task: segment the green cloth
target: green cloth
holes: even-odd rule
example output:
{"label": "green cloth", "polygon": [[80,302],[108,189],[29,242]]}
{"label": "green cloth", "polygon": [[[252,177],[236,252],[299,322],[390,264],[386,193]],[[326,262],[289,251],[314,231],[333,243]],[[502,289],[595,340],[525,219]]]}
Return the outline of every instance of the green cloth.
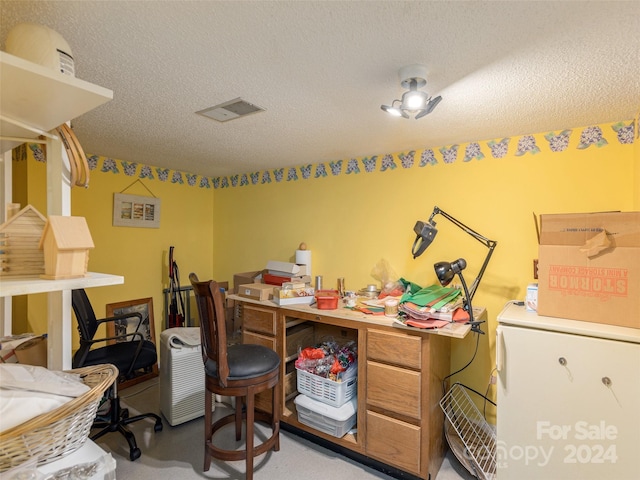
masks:
{"label": "green cloth", "polygon": [[400,278],[399,281],[404,287],[405,289],[405,294],[409,294],[412,292],[416,292],[422,289],[423,288],[419,285],[415,283],[409,281],[403,278]]}
{"label": "green cloth", "polygon": [[459,289],[451,287],[443,287],[439,285],[433,285],[422,288],[418,285],[402,279],[401,280],[405,286],[405,292],[401,298],[399,303],[410,302],[420,306],[425,306],[435,301],[431,308],[437,309],[441,308],[448,303],[452,302],[462,293]]}

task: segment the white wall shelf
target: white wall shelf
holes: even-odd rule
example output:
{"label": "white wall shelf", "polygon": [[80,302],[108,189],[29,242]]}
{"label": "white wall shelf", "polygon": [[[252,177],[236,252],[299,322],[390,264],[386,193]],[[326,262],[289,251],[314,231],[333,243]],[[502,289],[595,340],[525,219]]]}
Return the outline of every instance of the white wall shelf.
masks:
{"label": "white wall shelf", "polygon": [[[6,204],[11,202],[11,149],[25,142],[44,142],[39,138],[43,136],[47,158],[47,215],[71,215],[70,172],[62,154],[63,145],[53,129],[113,99],[112,91],[7,53],[0,51],[0,154],[2,165],[2,180],[0,184],[0,223],[5,220]],[[72,339],[71,289],[123,284],[125,279],[120,276],[95,273],[90,273],[86,277],[66,280],[43,280],[36,277],[8,278],[0,280],[0,335],[12,334],[11,296],[48,292],[47,312],[48,328],[48,368],[58,370],[71,369]]]}
{"label": "white wall shelf", "polygon": [[0,297],[9,297],[19,295],[42,293],[64,290],[124,284],[124,276],[113,275],[100,273],[88,272],[87,276],[79,278],[55,280],[48,280],[42,279],[36,276],[12,277],[8,277],[0,280]]}
{"label": "white wall shelf", "polygon": [[0,152],[5,152],[29,140],[37,140],[40,135],[47,136],[49,131],[113,99],[112,91],[68,75],[57,72],[50,68],[42,66],[4,52],[0,52]]}

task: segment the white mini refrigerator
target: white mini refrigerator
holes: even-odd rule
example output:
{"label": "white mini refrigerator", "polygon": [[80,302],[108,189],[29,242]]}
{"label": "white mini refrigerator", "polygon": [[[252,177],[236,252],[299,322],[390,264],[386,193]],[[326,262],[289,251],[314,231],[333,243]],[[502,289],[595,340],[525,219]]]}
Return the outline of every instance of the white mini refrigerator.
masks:
{"label": "white mini refrigerator", "polygon": [[170,424],[174,426],[204,415],[205,393],[205,380],[204,367],[201,350],[199,327],[166,328],[160,335],[160,410]]}
{"label": "white mini refrigerator", "polygon": [[582,480],[595,479],[640,480],[640,330],[594,323],[540,316],[521,307],[510,303],[498,317],[496,359],[498,374],[497,441],[497,480]]}

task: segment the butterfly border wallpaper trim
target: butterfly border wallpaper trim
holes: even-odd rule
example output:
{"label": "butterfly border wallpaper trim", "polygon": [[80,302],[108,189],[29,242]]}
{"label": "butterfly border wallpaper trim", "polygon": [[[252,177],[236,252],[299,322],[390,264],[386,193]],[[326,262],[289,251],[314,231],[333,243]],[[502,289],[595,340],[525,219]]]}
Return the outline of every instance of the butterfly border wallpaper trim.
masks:
{"label": "butterfly border wallpaper trim", "polygon": [[[329,176],[348,175],[356,175],[378,171],[383,172],[398,169],[420,168],[442,164],[449,164],[459,161],[466,162],[479,161],[488,157],[499,159],[506,157],[510,148],[515,148],[514,156],[536,155],[544,149],[554,153],[562,152],[568,149],[571,137],[579,133],[578,150],[607,147],[612,140],[622,144],[633,144],[639,137],[635,119],[627,122],[622,121],[602,126],[590,126],[579,129],[567,129],[542,135],[542,140],[534,135],[525,135],[518,137],[433,148],[358,158],[344,159],[315,164],[311,164],[217,177],[210,177],[174,170],[118,160],[96,155],[86,156],[90,170],[99,170],[104,173],[123,174],[130,177],[187,185],[191,187],[220,189],[265,184],[325,178]],[[39,144],[29,143],[28,147],[37,161],[45,162],[46,158]],[[14,150],[14,160],[26,160],[26,148]]]}

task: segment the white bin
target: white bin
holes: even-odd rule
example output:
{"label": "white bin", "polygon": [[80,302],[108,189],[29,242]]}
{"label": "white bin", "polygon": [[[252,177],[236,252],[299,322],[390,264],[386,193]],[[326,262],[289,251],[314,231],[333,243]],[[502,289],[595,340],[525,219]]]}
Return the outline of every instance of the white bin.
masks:
{"label": "white bin", "polygon": [[343,436],[355,425],[357,416],[357,397],[353,397],[340,407],[334,407],[320,401],[311,398],[300,393],[294,400],[298,415],[298,420],[304,424],[325,433],[339,438]]}

